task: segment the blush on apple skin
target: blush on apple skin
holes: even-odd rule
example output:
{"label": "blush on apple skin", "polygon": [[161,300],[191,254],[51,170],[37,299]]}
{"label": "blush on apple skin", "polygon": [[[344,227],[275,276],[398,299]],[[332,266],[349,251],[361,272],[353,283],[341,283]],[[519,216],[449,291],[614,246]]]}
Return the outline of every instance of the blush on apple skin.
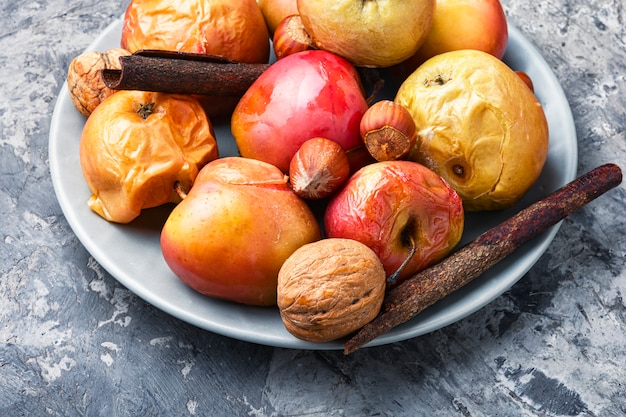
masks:
{"label": "blush on apple skin", "polygon": [[468,49],[478,50],[489,53],[499,59],[503,58],[508,42],[508,25],[504,10],[499,0],[437,0],[433,21],[429,32],[420,48],[415,55],[393,68],[393,72],[404,78],[409,75],[419,66],[431,57],[450,51]]}
{"label": "blush on apple skin", "polygon": [[293,54],[278,61],[268,68],[249,88],[236,107],[231,120],[231,130],[242,157],[261,160],[272,164],[287,173],[291,159],[305,141],[314,137],[323,137],[339,143],[345,151],[362,145],[359,130],[360,119],[368,107],[362,85],[356,69],[346,60],[332,53],[320,50],[313,50]]}
{"label": "blush on apple skin", "polygon": [[440,176],[422,165],[411,161],[385,161],[365,166],[352,176],[341,191],[330,200],[324,216],[324,228],[327,236],[354,239],[370,247],[380,257],[388,277],[397,271],[410,252],[409,238],[415,240],[417,251],[398,277],[398,283],[439,260],[449,253],[460,240],[464,226],[464,213],[461,198]]}
{"label": "blush on apple skin", "polygon": [[272,165],[259,161],[236,157],[228,157],[215,160],[200,171],[191,190],[184,200],[175,207],[164,225],[160,240],[163,256],[168,266],[180,280],[198,292],[213,297],[249,305],[272,306],[276,304],[278,271],[286,259],[300,246],[321,239],[320,225],[307,204],[293,193],[284,174]]}

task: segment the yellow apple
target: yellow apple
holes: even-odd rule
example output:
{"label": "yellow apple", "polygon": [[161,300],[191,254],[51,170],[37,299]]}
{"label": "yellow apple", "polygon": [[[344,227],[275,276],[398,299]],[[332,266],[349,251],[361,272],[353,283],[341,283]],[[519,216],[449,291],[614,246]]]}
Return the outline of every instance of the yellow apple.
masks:
{"label": "yellow apple", "polygon": [[357,66],[376,67],[387,67],[401,62],[412,56],[418,50],[430,29],[435,7],[435,0],[297,0],[297,6],[305,28],[312,38],[317,47],[343,56]]}
{"label": "yellow apple", "polygon": [[180,201],[176,188],[189,189],[203,166],[218,157],[218,145],[215,138],[213,125],[196,99],[191,96],[128,90],[123,90],[111,95],[96,107],[87,120],[82,130],[80,142],[80,162],[83,174],[91,193],[88,203],[89,208],[108,221],[119,223],[129,223],[138,217],[144,209]]}
{"label": "yellow apple", "polygon": [[444,178],[462,197],[466,211],[490,210],[508,208],[517,202],[537,180],[547,157],[549,136],[547,120],[542,107],[535,95],[518,74],[493,55],[478,50],[460,50],[437,55],[424,63],[405,80],[398,91],[395,101],[408,109],[414,119],[418,133],[417,144],[410,154],[410,158],[431,168]]}
{"label": "yellow apple", "polygon": [[277,27],[283,19],[289,16],[298,14],[297,4],[297,0],[256,0],[261,9],[267,25],[268,30],[272,35]]}

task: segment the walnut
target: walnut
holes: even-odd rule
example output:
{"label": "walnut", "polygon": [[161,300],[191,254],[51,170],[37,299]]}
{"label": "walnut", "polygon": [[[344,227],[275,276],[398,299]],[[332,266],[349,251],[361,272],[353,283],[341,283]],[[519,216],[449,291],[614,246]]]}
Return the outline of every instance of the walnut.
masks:
{"label": "walnut", "polygon": [[328,342],[348,335],[357,330],[375,318],[379,312],[384,298],[386,275],[382,264],[375,252],[365,245],[355,240],[338,238],[327,238],[300,247],[285,262],[279,272],[277,292],[280,315],[287,330],[299,339],[315,342]]}
{"label": "walnut", "polygon": [[120,48],[114,48],[108,50],[103,53],[94,51],[85,52],[74,58],[70,64],[68,71],[67,80],[68,88],[70,97],[74,105],[79,112],[87,118],[101,102],[116,91],[109,88],[104,84],[101,75],[101,70],[106,69],[121,69],[119,61],[119,56],[130,55],[130,52]]}

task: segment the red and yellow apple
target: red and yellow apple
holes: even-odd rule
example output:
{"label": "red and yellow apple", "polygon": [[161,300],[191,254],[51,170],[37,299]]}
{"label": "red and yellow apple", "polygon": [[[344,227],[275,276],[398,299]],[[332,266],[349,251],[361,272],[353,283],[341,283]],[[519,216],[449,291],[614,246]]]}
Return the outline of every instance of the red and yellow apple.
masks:
{"label": "red and yellow apple", "polygon": [[320,239],[320,227],[314,215],[305,202],[294,194],[288,183],[288,178],[273,165],[260,161],[238,157],[226,157],[211,162],[200,171],[190,192],[172,211],[163,228],[160,240],[164,259],[175,275],[192,288],[205,295],[250,305],[267,306],[275,305],[278,273],[285,260],[297,249],[303,245]]}
{"label": "red and yellow apple", "polygon": [[437,0],[433,21],[429,31],[417,53],[401,66],[405,66],[408,74],[426,60],[436,55],[454,50],[473,49],[486,52],[500,59],[503,57],[508,43],[508,27],[505,13],[499,0]]}
{"label": "red and yellow apple", "polygon": [[377,67],[387,67],[402,62],[414,54],[422,44],[430,28],[435,8],[435,0],[297,0],[298,10],[305,28],[318,48],[339,54],[358,66]]}
{"label": "red and yellow apple", "polygon": [[[459,242],[464,228],[464,213],[461,198],[439,175],[420,164],[410,161],[395,160],[370,164],[357,171],[337,194],[331,198],[324,214],[324,228],[328,237],[354,239],[371,248],[381,260],[388,276],[399,270],[398,282],[440,260]],[[400,268],[408,258],[408,263]]]}
{"label": "red and yellow apple", "polygon": [[368,107],[363,88],[357,71],[347,60],[327,51],[311,50],[290,55],[273,64],[251,85],[234,110],[231,121],[231,130],[241,155],[271,163],[287,174],[291,159],[304,142],[315,137],[322,137],[335,141],[346,151],[362,146],[359,128],[361,118]]}

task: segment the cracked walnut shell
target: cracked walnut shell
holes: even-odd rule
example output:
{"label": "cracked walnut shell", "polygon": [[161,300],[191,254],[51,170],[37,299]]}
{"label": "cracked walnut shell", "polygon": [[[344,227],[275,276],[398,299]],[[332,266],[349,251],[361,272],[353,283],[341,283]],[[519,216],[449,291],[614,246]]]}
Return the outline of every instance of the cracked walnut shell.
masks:
{"label": "cracked walnut shell", "polygon": [[279,272],[277,289],[278,305],[283,323],[290,333],[301,340],[316,342],[329,342],[351,334],[372,320],[378,315],[384,298],[386,274],[380,260],[370,248],[355,240],[339,238],[327,238],[300,247],[285,262]]}
{"label": "cracked walnut shell", "polygon": [[88,117],[99,104],[105,99],[117,91],[107,87],[101,77],[101,70],[106,69],[122,69],[118,58],[131,54],[127,50],[119,48],[113,48],[104,52],[90,51],[82,53],[73,59],[69,67],[67,77],[67,84],[70,97],[75,107],[83,116]]}

